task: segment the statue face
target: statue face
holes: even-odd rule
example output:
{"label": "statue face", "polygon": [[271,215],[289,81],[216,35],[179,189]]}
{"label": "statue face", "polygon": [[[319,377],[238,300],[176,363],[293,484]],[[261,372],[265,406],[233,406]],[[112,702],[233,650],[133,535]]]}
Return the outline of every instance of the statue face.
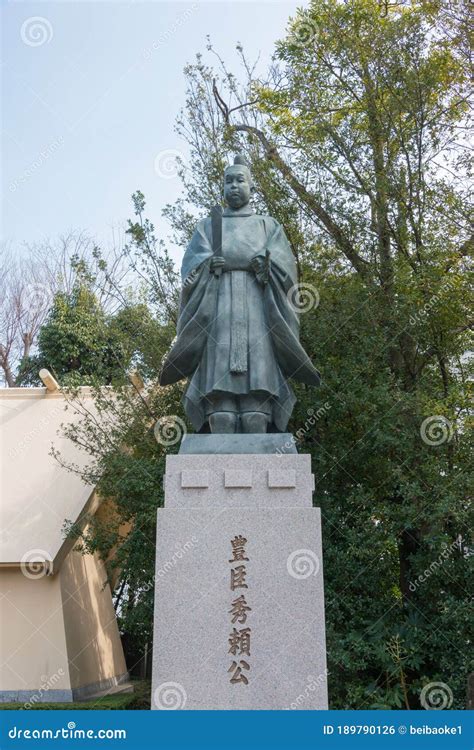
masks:
{"label": "statue face", "polygon": [[249,202],[251,193],[251,187],[248,176],[247,170],[235,165],[226,170],[224,178],[224,196],[227,203],[232,209],[238,209],[244,206]]}

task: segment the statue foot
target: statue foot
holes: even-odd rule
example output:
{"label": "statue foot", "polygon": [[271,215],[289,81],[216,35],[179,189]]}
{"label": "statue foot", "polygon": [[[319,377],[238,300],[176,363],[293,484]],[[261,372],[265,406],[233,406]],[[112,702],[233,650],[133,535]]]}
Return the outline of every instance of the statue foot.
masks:
{"label": "statue foot", "polygon": [[241,414],[242,433],[266,433],[267,431],[268,418],[266,414],[261,412],[247,412]]}
{"label": "statue foot", "polygon": [[234,433],[236,432],[237,414],[230,412],[215,412],[209,416],[209,422],[211,433],[223,434]]}

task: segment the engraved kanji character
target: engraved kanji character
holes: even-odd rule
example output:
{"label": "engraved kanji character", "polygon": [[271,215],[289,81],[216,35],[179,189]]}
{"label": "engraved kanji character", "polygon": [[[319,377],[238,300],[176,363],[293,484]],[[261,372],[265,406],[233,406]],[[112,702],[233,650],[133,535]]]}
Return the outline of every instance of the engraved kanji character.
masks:
{"label": "engraved kanji character", "polygon": [[232,541],[231,539],[231,543],[233,550],[233,558],[228,562],[241,561],[247,561],[250,559],[245,556],[245,545],[248,540],[241,535],[237,535]]}
{"label": "engraved kanji character", "polygon": [[230,645],[229,652],[235,655],[239,652],[239,654],[245,654],[250,656],[250,636],[251,630],[249,627],[239,630],[238,631],[235,627],[228,640]]}
{"label": "engraved kanji character", "polygon": [[233,661],[231,666],[228,670],[228,672],[235,670],[233,675],[230,680],[231,683],[237,683],[241,682],[247,685],[249,682],[248,678],[242,673],[242,668],[249,670],[250,668],[249,664],[245,660],[240,660],[240,666],[238,666],[236,661]]}
{"label": "engraved kanji character", "polygon": [[237,620],[239,623],[244,624],[247,618],[247,612],[252,609],[248,606],[244,595],[242,595],[235,599],[232,603],[232,607],[229,613],[233,616],[231,621],[233,625]]}
{"label": "engraved kanji character", "polygon": [[231,569],[231,581],[230,586],[231,590],[235,590],[237,588],[248,588],[248,586],[245,582],[245,578],[247,573],[246,569],[244,565],[240,565],[233,569]]}

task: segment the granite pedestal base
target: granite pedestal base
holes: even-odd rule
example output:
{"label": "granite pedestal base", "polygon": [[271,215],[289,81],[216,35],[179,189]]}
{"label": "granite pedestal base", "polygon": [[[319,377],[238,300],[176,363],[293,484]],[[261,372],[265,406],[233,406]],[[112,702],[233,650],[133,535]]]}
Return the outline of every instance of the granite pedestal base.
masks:
{"label": "granite pedestal base", "polygon": [[180,454],[168,457],[165,481],[165,507],[158,510],[156,560],[152,708],[157,710],[190,709],[290,709],[306,710],[327,708],[327,682],[320,510],[312,506],[313,479],[308,455],[239,454],[235,455]]}

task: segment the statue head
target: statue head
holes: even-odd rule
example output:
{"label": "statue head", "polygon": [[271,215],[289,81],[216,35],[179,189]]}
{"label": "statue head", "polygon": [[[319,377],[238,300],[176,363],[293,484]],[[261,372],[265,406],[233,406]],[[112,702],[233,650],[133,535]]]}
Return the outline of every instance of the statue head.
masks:
{"label": "statue head", "polygon": [[253,182],[249,168],[245,160],[241,155],[237,155],[234,160],[234,164],[227,167],[224,172],[224,197],[228,205],[233,209],[238,209],[247,205],[254,187]]}

